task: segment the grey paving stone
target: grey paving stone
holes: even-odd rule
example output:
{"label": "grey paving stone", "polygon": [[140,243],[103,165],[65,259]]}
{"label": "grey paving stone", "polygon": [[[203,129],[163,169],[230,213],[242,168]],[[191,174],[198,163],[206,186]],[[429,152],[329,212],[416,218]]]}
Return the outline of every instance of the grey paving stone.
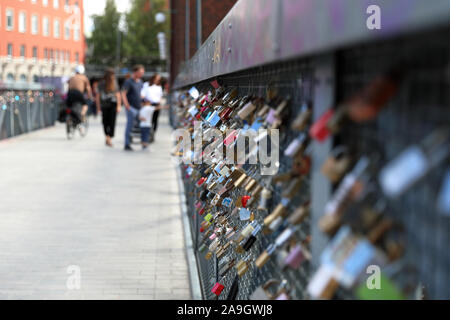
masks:
{"label": "grey paving stone", "polygon": [[[115,147],[111,149],[105,146],[100,119],[91,119],[88,137],[66,141],[64,127],[60,124],[54,127],[0,142],[0,191],[2,195],[0,206],[0,299],[111,299],[118,300],[141,299],[190,299],[188,274],[175,169],[170,157],[170,130],[165,116],[160,117],[160,125],[156,141],[149,152],[142,152],[137,144],[136,151],[130,154],[123,151],[124,119],[123,113],[119,118],[116,130]],[[71,274],[68,266],[79,266],[81,274],[81,290],[67,290],[67,281]]]}

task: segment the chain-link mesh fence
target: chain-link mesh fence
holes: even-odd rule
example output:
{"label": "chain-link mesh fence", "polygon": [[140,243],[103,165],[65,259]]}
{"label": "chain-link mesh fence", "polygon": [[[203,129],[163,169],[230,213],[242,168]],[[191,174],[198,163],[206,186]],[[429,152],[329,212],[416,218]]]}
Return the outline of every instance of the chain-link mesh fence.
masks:
{"label": "chain-link mesh fence", "polygon": [[51,90],[16,90],[0,89],[0,139],[4,139],[53,125],[57,119],[61,101]]}
{"label": "chain-link mesh fence", "polygon": [[[362,89],[377,76],[398,65],[406,66],[406,71],[398,94],[383,110],[375,121],[363,124],[346,126],[334,139],[333,145],[343,144],[351,146],[357,156],[377,154],[380,167],[410,145],[422,139],[438,126],[450,127],[450,45],[449,30],[446,29],[351,47],[332,53],[335,63],[335,82],[331,84],[337,96],[330,99],[339,103]],[[419,276],[411,278],[409,273],[395,275],[394,283],[407,283],[414,288],[419,282],[423,284],[430,298],[450,298],[450,290],[447,285],[450,279],[450,262],[445,245],[450,241],[450,218],[437,214],[436,203],[444,173],[448,166],[448,161],[427,176],[426,181],[408,192],[404,197],[388,201],[388,214],[402,224],[406,235],[406,258],[404,263],[413,266]],[[314,87],[318,84],[315,75],[316,61],[314,56],[308,58],[282,62],[218,77],[222,86],[238,89],[238,96],[252,95],[264,96],[268,87],[275,88],[280,96],[290,98],[289,115],[280,128],[280,150],[284,150],[298,134],[290,129],[290,124],[299,112],[303,103],[311,103],[314,109]],[[261,270],[252,265],[249,270],[239,281],[239,299],[247,299],[256,288],[271,278],[286,279],[292,289],[293,299],[308,299],[306,288],[314,270],[311,264],[303,263],[299,270],[281,269],[275,259],[271,259]],[[273,241],[276,235],[260,235],[256,243],[248,253],[241,255],[229,249],[222,259],[205,259],[205,252],[196,252],[204,297],[209,300],[217,297],[210,291],[216,282],[224,283],[225,289],[219,299],[225,298],[237,273],[234,267],[222,278],[218,273],[225,259],[236,259],[236,263],[247,255],[251,262]],[[199,231],[202,218],[194,207],[200,193],[191,177],[185,176],[184,181],[194,243],[198,250],[203,236]],[[307,176],[301,189],[290,205],[290,211],[310,199],[311,176]],[[281,201],[283,186],[277,186],[255,173],[254,177],[267,187],[274,190],[268,213]],[[296,237],[303,240],[319,227],[306,219]],[[292,165],[291,160],[280,152],[280,172],[287,172]],[[177,97],[172,97],[172,117],[177,123]],[[194,84],[201,92],[211,88],[207,81]],[[353,293],[340,290],[337,298],[353,298]],[[243,190],[234,190],[230,196],[234,199],[243,194]],[[256,219],[264,219],[265,213],[259,213]],[[310,213],[320,217],[324,211]],[[248,164],[245,168],[248,173],[253,170]],[[235,220],[236,225],[242,228],[242,222]],[[374,177],[379,171],[373,171]]]}

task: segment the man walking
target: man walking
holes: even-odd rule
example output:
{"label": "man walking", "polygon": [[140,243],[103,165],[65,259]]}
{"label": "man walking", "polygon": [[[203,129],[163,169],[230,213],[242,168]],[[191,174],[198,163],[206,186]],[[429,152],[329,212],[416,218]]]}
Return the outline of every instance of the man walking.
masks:
{"label": "man walking", "polygon": [[124,82],[121,93],[123,103],[126,109],[127,117],[127,121],[125,133],[125,145],[124,150],[129,151],[133,151],[130,145],[131,143],[131,139],[130,137],[133,126],[138,114],[141,107],[141,97],[142,83],[141,79],[145,72],[144,66],[140,65],[133,66],[133,73],[131,77]]}

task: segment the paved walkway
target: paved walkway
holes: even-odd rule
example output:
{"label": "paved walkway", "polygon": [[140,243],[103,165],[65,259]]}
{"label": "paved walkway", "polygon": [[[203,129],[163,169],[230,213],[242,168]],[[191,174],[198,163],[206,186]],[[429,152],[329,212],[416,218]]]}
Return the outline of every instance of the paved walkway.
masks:
{"label": "paved walkway", "polygon": [[[137,144],[133,153],[123,152],[124,115],[119,118],[115,148],[110,149],[105,146],[100,119],[92,119],[88,136],[82,140],[78,135],[73,141],[66,140],[63,124],[54,127],[0,142],[0,299],[191,299],[175,168],[170,158],[170,130],[165,117],[161,117],[157,138],[150,151],[141,151]],[[79,282],[80,290],[67,289],[76,287]]]}

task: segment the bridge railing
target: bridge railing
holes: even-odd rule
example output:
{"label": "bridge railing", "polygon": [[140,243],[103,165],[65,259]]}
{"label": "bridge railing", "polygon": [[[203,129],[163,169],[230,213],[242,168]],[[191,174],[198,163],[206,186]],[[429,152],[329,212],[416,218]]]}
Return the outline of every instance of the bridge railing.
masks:
{"label": "bridge railing", "polygon": [[26,133],[42,128],[52,126],[57,120],[61,98],[51,89],[39,88],[41,89],[31,88],[26,89],[25,87],[19,88],[0,88],[0,140]]}

